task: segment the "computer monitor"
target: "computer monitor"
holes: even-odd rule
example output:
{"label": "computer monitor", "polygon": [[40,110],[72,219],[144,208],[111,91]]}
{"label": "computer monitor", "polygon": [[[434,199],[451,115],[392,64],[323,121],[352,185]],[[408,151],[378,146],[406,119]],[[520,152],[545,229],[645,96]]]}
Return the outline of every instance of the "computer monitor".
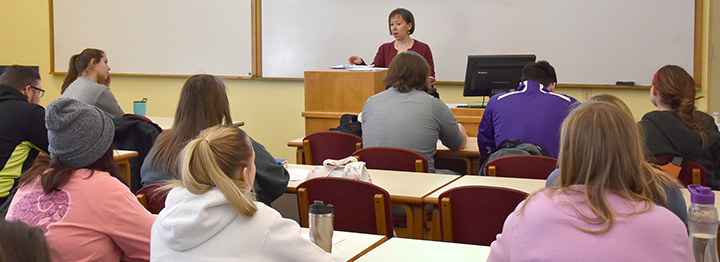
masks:
{"label": "computer monitor", "polygon": [[533,55],[469,55],[468,59],[463,96],[491,96],[497,93],[505,92],[516,89],[521,81],[522,70],[526,64],[535,62],[537,56]]}

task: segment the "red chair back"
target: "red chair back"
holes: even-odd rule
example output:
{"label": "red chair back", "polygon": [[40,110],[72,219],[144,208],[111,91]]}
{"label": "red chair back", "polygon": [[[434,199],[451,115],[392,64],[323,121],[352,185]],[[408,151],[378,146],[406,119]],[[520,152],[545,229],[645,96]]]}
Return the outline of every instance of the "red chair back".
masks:
{"label": "red chair back", "polygon": [[310,203],[319,200],[334,206],[334,230],[386,235],[388,238],[393,236],[393,229],[390,196],[388,192],[381,187],[365,182],[342,178],[328,177],[318,177],[306,181],[297,186],[298,192],[298,207],[301,224],[304,228],[308,226],[308,208]]}
{"label": "red chair back", "polygon": [[163,191],[157,190],[165,183],[156,183],[148,185],[142,188],[137,192],[136,196],[144,195],[145,199],[147,199],[147,204],[146,208],[153,214],[158,214],[165,206],[165,202],[167,195],[168,191]]}
{"label": "red chair back", "polygon": [[550,173],[557,168],[557,159],[551,157],[532,155],[513,155],[495,159],[487,163],[485,167],[485,172],[488,176],[509,177],[523,178],[542,179],[547,179]]}
{"label": "red chair back", "polygon": [[[694,161],[687,159],[683,158],[680,172],[677,179],[685,186],[693,184],[706,185],[706,171],[704,167],[700,164]],[[672,161],[673,156],[667,155],[655,155],[649,162],[660,165],[664,165]]]}
{"label": "red chair back", "polygon": [[513,189],[487,186],[464,186],[451,189],[439,195],[440,203],[440,222],[443,241],[482,245],[488,246],[496,239],[496,235],[502,232],[505,219],[514,211],[517,205],[527,197],[527,193]]}
{"label": "red chair back", "polygon": [[397,171],[420,172],[428,172],[428,161],[426,157],[414,151],[402,148],[386,147],[368,147],[355,151],[352,155],[358,157],[360,161],[366,162],[366,167],[372,169],[393,170]]}
{"label": "red chair back", "polygon": [[362,142],[362,138],[352,134],[336,131],[320,131],[307,136],[303,140],[304,160],[303,164],[321,165],[325,159],[341,159],[350,156],[355,151],[361,148]]}

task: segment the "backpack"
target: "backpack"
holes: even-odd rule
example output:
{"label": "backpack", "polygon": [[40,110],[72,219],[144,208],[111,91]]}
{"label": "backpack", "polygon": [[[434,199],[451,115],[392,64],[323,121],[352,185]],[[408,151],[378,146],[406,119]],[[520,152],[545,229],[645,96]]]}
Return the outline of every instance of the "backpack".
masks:
{"label": "backpack", "polygon": [[512,140],[506,139],[496,147],[496,148],[492,150],[487,158],[481,165],[479,175],[481,176],[485,176],[485,167],[487,163],[495,159],[507,156],[516,155],[531,155],[550,156],[543,148],[538,145],[531,143],[527,142],[523,142],[519,140]]}
{"label": "backpack", "polygon": [[336,128],[330,128],[329,131],[338,131],[348,133],[362,137],[362,126],[358,119],[358,115],[347,114],[343,114],[340,119],[340,125]]}

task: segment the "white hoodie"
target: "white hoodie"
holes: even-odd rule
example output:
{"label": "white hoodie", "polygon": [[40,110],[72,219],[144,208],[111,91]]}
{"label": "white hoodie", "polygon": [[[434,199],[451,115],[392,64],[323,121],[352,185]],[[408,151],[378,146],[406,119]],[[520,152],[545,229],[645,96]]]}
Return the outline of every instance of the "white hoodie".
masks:
{"label": "white hoodie", "polygon": [[258,210],[251,219],[240,215],[233,208],[219,189],[214,188],[203,194],[198,195],[191,193],[186,188],[175,188],[169,192],[166,202],[166,206],[160,213],[152,227],[151,240],[151,261],[341,261],[341,258],[327,253],[300,235],[300,226],[294,221],[282,218],[278,212],[262,203],[256,202]]}

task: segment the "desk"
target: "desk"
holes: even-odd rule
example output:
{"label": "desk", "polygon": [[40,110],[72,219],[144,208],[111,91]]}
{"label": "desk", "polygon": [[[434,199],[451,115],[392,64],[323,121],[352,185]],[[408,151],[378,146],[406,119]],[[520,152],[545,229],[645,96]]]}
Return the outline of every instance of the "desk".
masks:
{"label": "desk", "polygon": [[[347,261],[355,261],[358,257],[363,255],[374,248],[388,240],[386,236],[379,235],[340,231],[333,231],[333,238],[340,238],[345,240],[333,245],[332,250],[332,254],[336,255]],[[301,234],[308,236],[309,232],[309,228],[301,228]]]}
{"label": "desk", "polygon": [[[469,171],[468,175],[476,175],[479,173],[480,165],[479,159],[481,155],[478,148],[477,141],[477,137],[472,136],[468,138],[466,146],[463,149],[456,151],[451,150],[442,144],[442,142],[438,140],[437,145],[436,157],[442,159],[451,159],[461,160],[465,162]],[[292,140],[286,144],[290,147],[296,147],[296,163],[300,164],[304,163],[303,137]]]}
{"label": "desk", "polygon": [[510,178],[504,177],[475,176],[464,176],[437,190],[431,194],[425,197],[424,202],[428,204],[438,205],[438,198],[440,194],[450,189],[462,186],[477,185],[510,188],[526,192],[529,194],[541,189],[545,187],[545,180],[539,179]]}
{"label": "desk", "polygon": [[[153,122],[160,126],[162,130],[166,130],[171,129],[174,121],[174,117],[165,117],[149,116],[145,116]],[[244,121],[234,121],[233,125],[238,126],[244,126]]]}
{"label": "desk", "polygon": [[134,151],[124,150],[114,150],[113,154],[113,158],[115,162],[121,169],[123,173],[126,184],[131,188],[131,172],[130,165],[128,159],[133,158],[138,156],[138,152]]}
{"label": "desk", "polygon": [[366,254],[360,257],[357,261],[406,261],[410,262],[435,261],[486,261],[490,252],[490,246],[485,246],[464,244],[456,243],[433,241],[400,238],[394,237],[371,250]]}
{"label": "desk", "polygon": [[[395,205],[399,206],[406,210],[407,216],[408,233],[411,238],[421,238],[422,236],[424,202],[423,198],[438,189],[461,177],[456,175],[450,175],[427,173],[406,172],[370,169],[369,172],[374,184],[379,186],[386,190],[390,194],[391,202]],[[305,180],[288,181],[287,192],[295,194],[297,186]],[[315,166],[305,165],[290,164],[287,169],[297,169],[310,170]]]}

